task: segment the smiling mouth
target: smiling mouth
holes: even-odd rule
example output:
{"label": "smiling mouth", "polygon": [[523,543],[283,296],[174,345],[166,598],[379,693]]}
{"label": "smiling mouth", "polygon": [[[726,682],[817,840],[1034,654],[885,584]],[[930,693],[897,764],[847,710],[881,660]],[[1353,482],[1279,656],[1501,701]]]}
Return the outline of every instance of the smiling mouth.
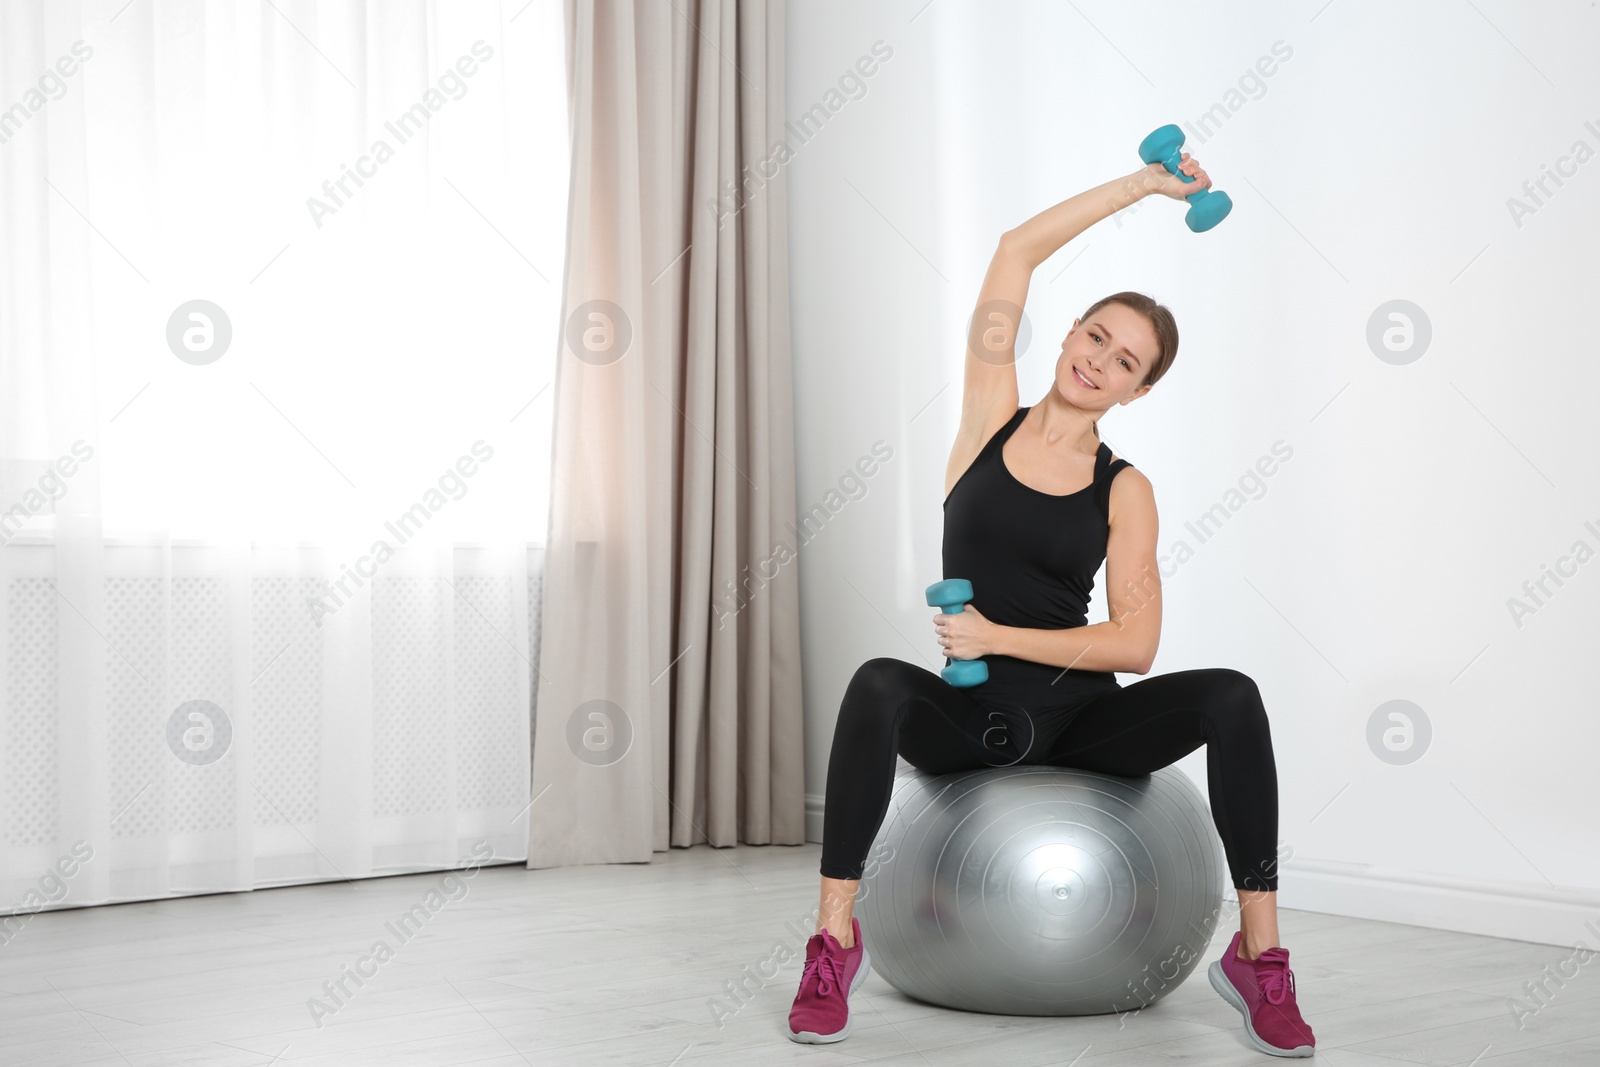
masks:
{"label": "smiling mouth", "polygon": [[1085,377],[1075,367],[1072,368],[1074,376],[1087,388],[1094,389],[1100,388]]}

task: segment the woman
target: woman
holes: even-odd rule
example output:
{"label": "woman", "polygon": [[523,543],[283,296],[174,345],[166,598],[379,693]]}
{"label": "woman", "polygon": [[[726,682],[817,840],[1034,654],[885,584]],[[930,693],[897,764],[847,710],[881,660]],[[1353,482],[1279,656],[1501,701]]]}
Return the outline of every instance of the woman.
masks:
{"label": "woman", "polygon": [[[975,597],[960,614],[935,614],[935,633],[947,657],[986,660],[990,679],[977,688],[957,689],[923,666],[888,658],[871,659],[857,670],[840,705],[827,776],[819,917],[790,1017],[790,1037],[801,1042],[837,1042],[850,1031],[849,996],[871,969],[853,906],[866,855],[888,808],[897,753],[923,772],[940,773],[1022,762],[1132,776],[1150,773],[1205,745],[1211,807],[1240,903],[1240,929],[1212,971],[1213,986],[1242,1014],[1247,1037],[1260,1050],[1278,1056],[1311,1056],[1315,1038],[1298,1011],[1288,959],[1276,923],[1277,778],[1267,717],[1254,680],[1227,667],[1181,671],[1120,686],[1114,672],[1148,674],[1160,640],[1161,594],[1156,552],[1158,520],[1151,482],[1099,440],[1097,422],[1108,410],[1143,397],[1173,364],[1179,339],[1169,310],[1138,293],[1117,293],[1090,306],[1063,340],[1052,389],[1034,407],[1020,408],[1012,345],[1033,270],[1089,226],[1154,192],[1180,199],[1212,184],[1198,163],[1183,152],[1180,169],[1195,180],[1188,184],[1157,163],[1068,199],[1003,235],[980,291],[965,363],[962,417],[946,473],[943,574],[971,580]],[[1086,606],[1102,559],[1107,566],[1108,622],[1087,625]]]}

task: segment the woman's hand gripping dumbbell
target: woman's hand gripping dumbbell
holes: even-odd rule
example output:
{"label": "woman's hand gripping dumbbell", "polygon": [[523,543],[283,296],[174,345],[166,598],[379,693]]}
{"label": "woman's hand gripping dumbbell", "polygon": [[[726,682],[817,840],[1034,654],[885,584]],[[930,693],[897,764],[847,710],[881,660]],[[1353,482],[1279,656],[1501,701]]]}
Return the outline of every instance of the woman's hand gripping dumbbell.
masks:
{"label": "woman's hand gripping dumbbell", "polygon": [[925,592],[928,605],[940,608],[942,613],[934,617],[935,627],[941,646],[952,662],[941,670],[941,676],[954,687],[969,687],[981,684],[988,679],[988,666],[979,657],[992,651],[987,639],[995,626],[970,605],[973,593],[970,581],[963,579],[948,579],[930,585]]}

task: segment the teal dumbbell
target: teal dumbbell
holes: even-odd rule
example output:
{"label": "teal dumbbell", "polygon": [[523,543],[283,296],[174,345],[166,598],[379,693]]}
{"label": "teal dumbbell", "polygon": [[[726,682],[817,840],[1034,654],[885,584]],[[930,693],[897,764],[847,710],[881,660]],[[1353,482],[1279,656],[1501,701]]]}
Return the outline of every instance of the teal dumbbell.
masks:
{"label": "teal dumbbell", "polygon": [[[973,592],[970,581],[963,579],[948,579],[935,583],[926,589],[926,599],[929,606],[938,607],[944,614],[956,614],[962,612],[964,604],[972,600]],[[984,683],[988,678],[987,664],[982,659],[970,660],[952,659],[951,663],[941,670],[941,677],[951,685],[957,687],[971,687]]]}
{"label": "teal dumbbell", "polygon": [[[1138,155],[1145,164],[1160,163],[1170,172],[1186,182],[1195,182],[1194,178],[1180,171],[1181,149],[1185,139],[1183,131],[1176,124],[1168,124],[1155,130],[1140,143]],[[1211,229],[1227,217],[1233,207],[1231,199],[1225,192],[1213,188],[1199,190],[1184,198],[1189,207],[1185,217],[1186,224],[1191,231],[1198,233]]]}

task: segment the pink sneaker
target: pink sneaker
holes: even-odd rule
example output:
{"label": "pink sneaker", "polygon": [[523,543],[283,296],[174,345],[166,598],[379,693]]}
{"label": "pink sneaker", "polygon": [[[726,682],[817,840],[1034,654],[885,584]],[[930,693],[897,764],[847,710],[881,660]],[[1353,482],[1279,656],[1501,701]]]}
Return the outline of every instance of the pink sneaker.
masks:
{"label": "pink sneaker", "polygon": [[846,951],[826,929],[814,935],[807,942],[806,959],[799,989],[789,1015],[789,1036],[797,1043],[827,1043],[839,1041],[847,1036],[851,1025],[848,998],[865,980],[870,971],[870,959],[865,949],[858,920],[852,916],[854,945]]}
{"label": "pink sneaker", "polygon": [[1243,1015],[1246,1035],[1255,1048],[1270,1055],[1285,1057],[1307,1057],[1313,1055],[1315,1042],[1312,1030],[1302,1017],[1296,1003],[1294,978],[1288,964],[1289,950],[1279,947],[1264,950],[1254,961],[1238,958],[1240,934],[1236,933],[1221,959],[1212,963],[1208,972],[1210,983],[1222,997]]}

